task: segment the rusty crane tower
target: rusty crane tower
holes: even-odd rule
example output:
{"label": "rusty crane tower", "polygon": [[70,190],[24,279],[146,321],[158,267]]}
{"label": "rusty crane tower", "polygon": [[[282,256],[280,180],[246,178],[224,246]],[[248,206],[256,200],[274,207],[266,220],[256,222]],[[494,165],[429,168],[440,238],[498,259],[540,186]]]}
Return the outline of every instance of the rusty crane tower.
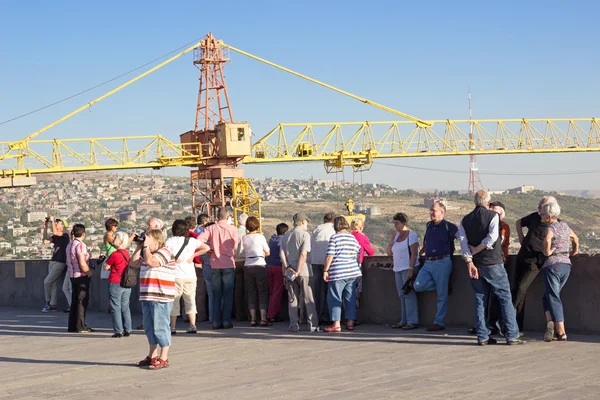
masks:
{"label": "rusty crane tower", "polygon": [[248,122],[235,122],[228,95],[223,69],[230,59],[228,50],[209,33],[194,52],[194,65],[200,70],[199,87],[194,129],[179,136],[183,149],[201,157],[203,161],[191,170],[192,203],[195,214],[204,212],[214,216],[217,207],[232,206],[235,220],[238,214],[243,212],[260,217],[260,207],[261,201],[250,180],[244,178],[243,170],[238,167],[243,158],[251,155],[251,131]]}

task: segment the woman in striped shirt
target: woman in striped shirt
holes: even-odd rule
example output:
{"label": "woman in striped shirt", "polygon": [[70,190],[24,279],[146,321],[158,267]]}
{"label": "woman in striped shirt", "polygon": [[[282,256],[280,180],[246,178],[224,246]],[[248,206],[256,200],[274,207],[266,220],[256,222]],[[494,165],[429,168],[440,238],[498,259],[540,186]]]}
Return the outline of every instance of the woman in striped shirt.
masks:
{"label": "woman in striped shirt", "polygon": [[342,301],[344,302],[345,314],[347,320],[346,327],[349,330],[354,330],[354,323],[356,319],[356,278],[362,276],[358,262],[359,252],[361,247],[356,239],[352,234],[348,232],[349,225],[346,219],[341,216],[334,218],[334,228],[336,232],[329,240],[324,268],[324,280],[329,283],[328,288],[328,295],[327,299],[331,318],[333,325],[324,329],[325,332],[332,333],[341,332],[341,328],[340,323],[341,319]]}
{"label": "woman in striped shirt", "polygon": [[[165,246],[165,239],[161,230],[152,230],[147,233],[143,244],[140,243],[132,256],[131,267],[140,268],[140,298],[143,314],[143,325],[149,344],[149,352],[147,357],[136,364],[139,366],[147,366],[151,369],[159,369],[169,366],[168,353],[171,342],[170,314],[176,292],[175,285],[175,263],[170,263],[171,254]],[[159,355],[158,346],[162,347]]]}

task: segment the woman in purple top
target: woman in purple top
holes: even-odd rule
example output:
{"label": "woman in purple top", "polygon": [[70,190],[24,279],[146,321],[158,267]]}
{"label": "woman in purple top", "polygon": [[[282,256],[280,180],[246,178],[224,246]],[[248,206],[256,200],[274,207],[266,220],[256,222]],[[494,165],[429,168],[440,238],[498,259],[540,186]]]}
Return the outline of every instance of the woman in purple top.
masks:
{"label": "woman in purple top", "polygon": [[288,225],[284,223],[279,223],[276,228],[276,234],[271,237],[268,244],[270,251],[270,255],[265,258],[267,265],[267,274],[269,290],[269,302],[267,314],[267,317],[270,322],[281,322],[284,320],[278,315],[282,307],[282,299],[284,288],[283,275],[280,254],[280,246],[282,237],[289,229]]}
{"label": "woman in purple top", "polygon": [[550,343],[552,340],[567,341],[564,325],[564,316],[562,302],[560,298],[560,291],[567,281],[571,268],[570,256],[577,255],[579,248],[578,238],[565,222],[559,221],[560,207],[556,202],[549,202],[543,205],[541,213],[542,222],[548,225],[547,231],[544,240],[544,255],[548,257],[542,267],[542,273],[545,291],[543,298],[543,305],[547,321],[547,325],[543,340]]}

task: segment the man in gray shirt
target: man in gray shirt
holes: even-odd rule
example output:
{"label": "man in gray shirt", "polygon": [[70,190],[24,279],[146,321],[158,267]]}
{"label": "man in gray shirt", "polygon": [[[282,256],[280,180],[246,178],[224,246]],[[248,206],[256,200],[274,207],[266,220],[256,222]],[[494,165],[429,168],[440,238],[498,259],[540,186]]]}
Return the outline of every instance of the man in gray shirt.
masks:
{"label": "man in gray shirt", "polygon": [[315,308],[314,300],[312,290],[309,284],[309,272],[307,262],[307,257],[311,250],[311,240],[310,235],[307,231],[308,219],[306,215],[302,213],[298,213],[293,216],[294,228],[282,238],[280,254],[284,277],[292,287],[294,295],[289,304],[290,331],[295,332],[299,331],[299,299],[303,301],[306,308],[307,316],[307,320],[309,331],[314,332],[319,330],[319,323]]}

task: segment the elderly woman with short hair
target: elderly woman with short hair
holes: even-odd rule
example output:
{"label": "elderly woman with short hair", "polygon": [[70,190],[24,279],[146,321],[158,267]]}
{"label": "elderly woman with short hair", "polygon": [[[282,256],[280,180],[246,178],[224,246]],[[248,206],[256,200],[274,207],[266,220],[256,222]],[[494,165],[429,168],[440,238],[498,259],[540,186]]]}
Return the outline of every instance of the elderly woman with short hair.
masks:
{"label": "elderly woman with short hair", "polygon": [[126,288],[121,286],[120,282],[125,269],[128,265],[130,260],[130,255],[127,249],[129,238],[125,232],[121,231],[116,231],[112,236],[112,245],[116,248],[107,259],[105,263],[104,269],[111,272],[108,278],[109,285],[110,301],[110,308],[112,317],[114,334],[112,336],[113,338],[128,337],[132,330],[130,307],[131,288]]}
{"label": "elderly woman with short hair", "polygon": [[324,279],[328,284],[328,295],[327,300],[333,325],[323,330],[328,333],[341,333],[341,314],[343,301],[347,322],[346,329],[353,330],[356,318],[356,279],[362,275],[358,264],[360,245],[354,236],[348,232],[349,224],[343,216],[339,216],[334,219],[334,228],[336,232],[329,240],[324,268]]}
{"label": "elderly woman with short hair", "polygon": [[570,256],[576,255],[579,250],[579,243],[578,238],[566,223],[558,220],[561,210],[557,202],[544,203],[541,209],[542,222],[548,225],[547,231],[544,240],[544,255],[548,257],[542,267],[542,274],[545,290],[543,298],[543,305],[547,321],[547,325],[543,341],[550,342],[554,340],[563,341],[567,340],[564,324],[564,315],[560,292],[568,279],[571,269],[571,263]]}

